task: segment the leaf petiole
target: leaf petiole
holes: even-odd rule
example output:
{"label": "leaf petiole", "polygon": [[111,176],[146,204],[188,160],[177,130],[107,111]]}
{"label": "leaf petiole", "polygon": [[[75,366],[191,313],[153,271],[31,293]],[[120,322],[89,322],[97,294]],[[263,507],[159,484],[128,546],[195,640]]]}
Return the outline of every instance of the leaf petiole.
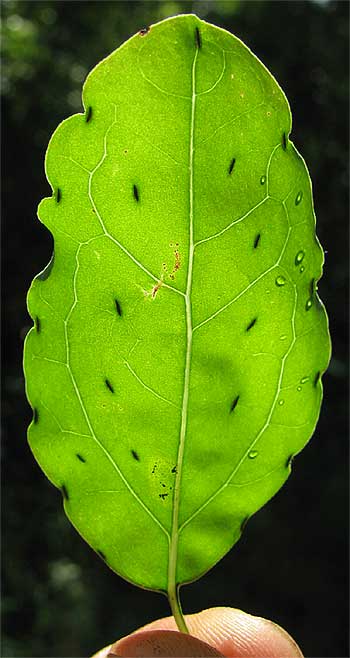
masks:
{"label": "leaf petiole", "polygon": [[168,598],[172,613],[178,628],[180,632],[189,633],[182,611],[181,604],[179,596],[179,591],[180,587],[178,584],[173,586],[169,587],[168,594]]}

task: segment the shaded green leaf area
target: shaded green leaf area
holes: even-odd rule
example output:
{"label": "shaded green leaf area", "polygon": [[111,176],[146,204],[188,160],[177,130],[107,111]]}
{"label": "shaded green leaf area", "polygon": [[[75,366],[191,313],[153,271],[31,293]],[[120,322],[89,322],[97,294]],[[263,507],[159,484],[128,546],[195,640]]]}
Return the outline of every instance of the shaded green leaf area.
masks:
{"label": "shaded green leaf area", "polygon": [[162,22],[135,36],[92,71],[83,88],[85,115],[76,115],[61,124],[50,141],[45,168],[54,193],[39,206],[39,217],[55,237],[55,254],[49,268],[34,280],[29,295],[29,310],[36,324],[27,337],[25,360],[28,396],[35,412],[28,436],[33,452],[49,479],[62,490],[66,513],[77,529],[113,570],[141,586],[166,592],[205,573],[239,539],[244,522],[280,488],[290,473],[291,458],[302,449],[315,428],[322,396],[321,376],[329,361],[329,340],[326,315],[316,292],[324,258],[315,233],[311,186],[305,164],[288,138],[292,126],[289,108],[283,93],[266,69],[237,38],[192,16],[182,16]]}

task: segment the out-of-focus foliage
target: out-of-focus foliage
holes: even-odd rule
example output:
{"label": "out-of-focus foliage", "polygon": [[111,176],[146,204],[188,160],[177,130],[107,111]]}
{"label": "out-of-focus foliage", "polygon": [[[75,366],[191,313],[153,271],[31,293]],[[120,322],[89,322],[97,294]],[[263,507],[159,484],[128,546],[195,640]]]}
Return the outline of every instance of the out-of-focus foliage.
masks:
{"label": "out-of-focus foliage", "polygon": [[4,622],[2,656],[62,656],[85,655],[146,621],[144,611],[149,610],[149,619],[168,612],[166,601],[156,595],[137,590],[114,575],[89,550],[58,509],[57,492],[44,480],[27,447],[25,435],[30,413],[24,397],[22,371],[22,341],[30,323],[25,307],[25,293],[34,274],[46,264],[51,254],[51,238],[35,217],[37,202],[49,193],[42,166],[47,142],[58,121],[82,109],[80,95],[82,80],[93,65],[141,27],[172,14],[192,11],[240,36],[276,75],[290,102],[294,118],[293,141],[306,159],[313,182],[319,237],[327,252],[325,274],[319,289],[328,309],[333,340],[333,357],[325,383],[325,403],[315,438],[302,455],[287,488],[249,523],[240,545],[203,579],[183,591],[185,611],[225,603],[274,619],[295,635],[306,655],[347,656],[346,636],[347,618],[346,570],[348,562],[345,500],[347,452],[347,287],[348,159],[348,43],[349,5],[345,2],[285,2],[208,0],[204,2],[99,2],[94,0],[78,2],[11,0],[2,4],[2,103],[3,191],[3,450],[3,606]]}

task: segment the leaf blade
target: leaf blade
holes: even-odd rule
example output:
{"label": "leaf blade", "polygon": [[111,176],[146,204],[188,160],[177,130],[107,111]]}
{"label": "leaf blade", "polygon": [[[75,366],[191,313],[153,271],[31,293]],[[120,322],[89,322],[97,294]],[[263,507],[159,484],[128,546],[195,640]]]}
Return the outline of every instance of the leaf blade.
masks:
{"label": "leaf blade", "polygon": [[237,38],[192,16],[182,16],[155,25],[146,36],[137,35],[93,70],[84,87],[85,116],[78,115],[62,123],[52,138],[46,158],[46,171],[55,196],[41,203],[38,215],[55,235],[55,258],[49,278],[34,281],[29,297],[30,314],[39,319],[40,333],[30,332],[26,344],[27,394],[38,414],[28,433],[32,451],[52,482],[65,492],[65,510],[74,525],[115,571],[137,584],[173,594],[178,584],[196,579],[221,557],[240,536],[242,523],[278,490],[290,473],[290,455],[300,451],[315,427],[322,393],[319,373],[325,370],[330,355],[327,319],[314,288],[323,268],[323,255],[315,236],[311,186],[305,164],[288,138],[291,127],[290,109],[281,89],[259,61]]}

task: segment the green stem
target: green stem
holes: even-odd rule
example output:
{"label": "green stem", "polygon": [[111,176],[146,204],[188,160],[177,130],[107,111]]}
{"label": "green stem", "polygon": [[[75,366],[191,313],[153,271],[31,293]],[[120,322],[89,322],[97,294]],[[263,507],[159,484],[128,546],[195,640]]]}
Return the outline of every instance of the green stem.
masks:
{"label": "green stem", "polygon": [[174,585],[174,588],[169,589],[168,594],[168,598],[172,613],[178,628],[180,632],[189,633],[182,611],[179,595],[179,586]]}

